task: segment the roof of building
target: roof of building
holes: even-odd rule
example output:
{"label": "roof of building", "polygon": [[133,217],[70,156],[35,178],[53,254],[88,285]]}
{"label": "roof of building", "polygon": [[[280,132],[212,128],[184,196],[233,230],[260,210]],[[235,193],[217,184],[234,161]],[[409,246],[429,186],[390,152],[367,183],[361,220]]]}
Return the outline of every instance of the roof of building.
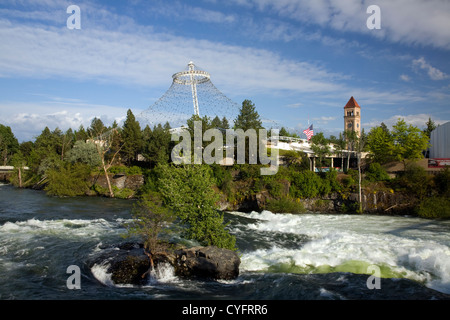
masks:
{"label": "roof of building", "polygon": [[356,108],[354,107],[360,108],[359,104],[356,101],[353,96],[352,96],[347,103],[344,108]]}

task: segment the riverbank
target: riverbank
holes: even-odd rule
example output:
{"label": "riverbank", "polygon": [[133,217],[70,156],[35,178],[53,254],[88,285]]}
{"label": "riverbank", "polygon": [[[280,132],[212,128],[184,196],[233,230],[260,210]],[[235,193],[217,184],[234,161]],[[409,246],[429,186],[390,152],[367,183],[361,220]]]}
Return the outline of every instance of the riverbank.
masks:
{"label": "riverbank", "polygon": [[[334,171],[317,173],[292,167],[281,166],[276,176],[261,176],[258,165],[240,165],[225,167],[209,166],[210,174],[214,182],[214,190],[219,196],[218,208],[222,211],[242,211],[247,212],[269,210],[276,213],[352,213],[402,215],[417,215],[429,218],[450,218],[450,204],[448,199],[450,170],[446,169],[433,176],[428,175],[419,168],[414,168],[394,178],[383,176],[382,171],[376,172],[367,171],[361,185],[361,207],[357,179],[357,171],[351,170],[345,174]],[[80,176],[61,177],[57,183],[47,178],[36,177],[33,183],[27,184],[29,188],[48,190],[48,185],[60,183],[52,188],[58,190],[58,195],[64,196],[64,188],[68,188],[71,193],[73,189],[71,185],[67,186],[67,180],[79,180],[81,185],[77,195],[96,196],[110,196],[108,179],[116,198],[135,199],[147,192],[158,192],[159,168],[147,169],[120,166],[112,168],[108,178],[100,172],[90,173],[82,172]]]}

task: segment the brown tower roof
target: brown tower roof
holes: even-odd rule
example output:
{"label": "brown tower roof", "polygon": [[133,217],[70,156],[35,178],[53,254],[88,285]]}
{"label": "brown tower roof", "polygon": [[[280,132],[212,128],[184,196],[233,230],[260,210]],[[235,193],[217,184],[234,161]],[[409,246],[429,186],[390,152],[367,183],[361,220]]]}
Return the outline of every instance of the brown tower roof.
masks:
{"label": "brown tower roof", "polygon": [[353,96],[352,96],[347,103],[344,108],[353,108],[355,107],[360,108],[359,104],[356,101]]}

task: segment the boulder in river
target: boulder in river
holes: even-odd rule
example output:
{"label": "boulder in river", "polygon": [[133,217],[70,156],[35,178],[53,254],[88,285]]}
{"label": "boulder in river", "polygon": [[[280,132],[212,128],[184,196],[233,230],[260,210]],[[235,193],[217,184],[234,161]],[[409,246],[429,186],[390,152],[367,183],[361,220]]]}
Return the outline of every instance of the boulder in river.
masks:
{"label": "boulder in river", "polygon": [[[213,246],[202,247],[182,248],[172,250],[168,249],[153,255],[154,266],[158,269],[158,264],[164,263],[168,263],[174,267],[175,275],[184,278],[212,280],[228,280],[236,278],[239,274],[240,259],[238,255],[235,251],[220,248]],[[145,253],[142,244],[134,243],[125,243],[109,249],[95,259],[94,264],[108,265],[106,272],[111,275],[111,280],[116,284],[126,284],[141,285],[147,282],[150,265],[149,257]]]}
{"label": "boulder in river", "polygon": [[219,248],[215,246],[208,246],[206,247],[196,247],[185,249],[180,249],[175,251],[176,258],[175,263],[175,272],[178,276],[190,278],[223,279],[226,280],[235,279],[239,274],[240,259],[237,253],[231,250]]}

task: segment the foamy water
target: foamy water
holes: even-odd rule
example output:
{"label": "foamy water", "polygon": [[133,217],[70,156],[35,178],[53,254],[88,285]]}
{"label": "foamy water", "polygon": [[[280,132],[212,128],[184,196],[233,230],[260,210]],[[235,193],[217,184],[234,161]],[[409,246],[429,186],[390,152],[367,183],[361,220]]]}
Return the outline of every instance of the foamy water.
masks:
{"label": "foamy water", "polygon": [[350,215],[312,215],[273,214],[267,210],[260,213],[254,212],[249,214],[233,212],[233,214],[255,219],[255,221],[246,225],[248,232],[284,233],[298,235],[307,235],[310,240],[299,244],[298,248],[285,248],[275,245],[271,247],[243,253],[241,269],[249,271],[279,271],[299,273],[347,272],[360,273],[368,273],[367,269],[369,265],[380,266],[382,277],[397,278],[408,278],[426,283],[427,286],[446,293],[450,293],[450,244],[449,222],[431,222],[427,220],[415,218]]}

